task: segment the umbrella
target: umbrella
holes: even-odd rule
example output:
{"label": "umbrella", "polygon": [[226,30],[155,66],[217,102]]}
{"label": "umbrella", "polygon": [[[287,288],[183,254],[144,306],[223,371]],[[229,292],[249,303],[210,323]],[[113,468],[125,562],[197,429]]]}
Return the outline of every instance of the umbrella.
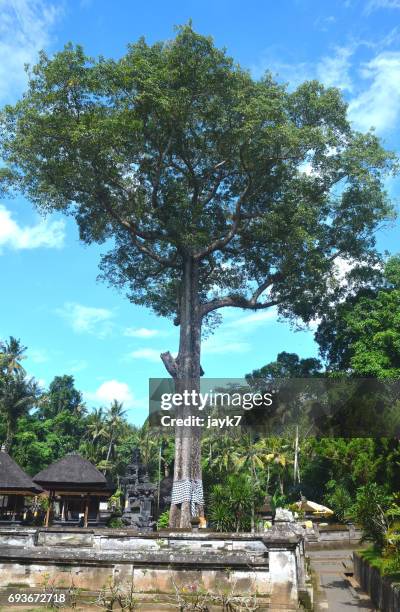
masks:
{"label": "umbrella", "polygon": [[325,506],[308,500],[302,500],[298,502],[297,501],[296,505],[298,509],[303,511],[312,513],[316,515],[326,516],[330,516],[334,514],[332,510]]}

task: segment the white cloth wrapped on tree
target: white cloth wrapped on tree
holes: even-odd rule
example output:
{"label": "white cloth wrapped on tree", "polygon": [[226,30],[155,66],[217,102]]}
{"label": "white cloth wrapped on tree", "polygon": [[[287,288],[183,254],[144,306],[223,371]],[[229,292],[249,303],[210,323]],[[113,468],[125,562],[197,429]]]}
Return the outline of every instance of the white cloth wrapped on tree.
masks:
{"label": "white cloth wrapped on tree", "polygon": [[191,480],[189,479],[185,479],[181,480],[177,480],[173,482],[171,501],[172,504],[180,504],[184,502],[190,502],[191,514],[193,516],[197,516],[198,512],[196,505],[200,506],[204,504],[204,500],[202,480],[198,479]]}

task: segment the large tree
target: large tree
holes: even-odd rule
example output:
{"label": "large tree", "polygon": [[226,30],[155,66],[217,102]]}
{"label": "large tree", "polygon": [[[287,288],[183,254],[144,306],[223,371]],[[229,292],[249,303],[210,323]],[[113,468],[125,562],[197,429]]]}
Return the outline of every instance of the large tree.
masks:
{"label": "large tree", "polygon": [[83,400],[82,393],[75,388],[74,376],[69,375],[56,376],[50,384],[48,392],[43,394],[40,403],[39,417],[45,419],[55,418],[60,413],[65,412],[73,415],[84,414],[86,410]]}
{"label": "large tree", "polygon": [[331,371],[346,371],[350,374],[360,377],[372,377],[392,379],[398,379],[400,375],[400,256],[394,256],[387,261],[375,285],[363,288],[337,305],[328,309],[321,320],[315,337],[320,346],[321,355],[325,357]]}
{"label": "large tree", "polygon": [[[338,257],[367,262],[375,260],[373,231],[391,210],[382,186],[382,176],[391,169],[393,160],[372,133],[362,134],[354,132],[346,117],[346,105],[337,89],[324,87],[316,81],[306,82],[292,92],[268,75],[257,81],[214,45],[212,39],[198,34],[189,25],[179,28],[173,41],[149,45],[142,39],[128,47],[127,54],[119,60],[87,57],[81,47],[69,45],[51,58],[42,53],[38,64],[30,72],[29,88],[17,105],[4,109],[1,130],[1,150],[6,165],[2,170],[3,182],[19,187],[41,211],[64,211],[76,219],[84,243],[111,243],[109,252],[101,257],[102,277],[112,286],[123,288],[132,302],[150,307],[159,315],[171,317],[180,328],[179,352],[176,358],[167,352],[161,356],[178,389],[199,387],[201,332],[224,306],[255,310],[277,306],[282,315],[308,320],[322,310],[326,296],[333,299],[332,272]],[[179,432],[176,437],[175,490],[186,491],[182,503],[172,503],[171,525],[189,526],[192,493],[201,491],[199,432]]]}
{"label": "large tree", "polygon": [[246,380],[251,384],[253,380],[262,383],[276,379],[297,378],[308,378],[318,376],[323,376],[322,369],[322,364],[317,358],[301,358],[295,353],[290,353],[283,351],[278,354],[276,360],[246,375]]}

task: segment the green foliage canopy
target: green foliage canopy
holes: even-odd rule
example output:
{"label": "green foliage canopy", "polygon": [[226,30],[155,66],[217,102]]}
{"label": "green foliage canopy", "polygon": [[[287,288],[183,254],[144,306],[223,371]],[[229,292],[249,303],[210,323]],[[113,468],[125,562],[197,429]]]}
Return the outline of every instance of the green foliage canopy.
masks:
{"label": "green foliage canopy", "polygon": [[322,353],[327,359],[331,370],[347,371],[359,376],[385,378],[399,378],[400,374],[400,257],[396,256],[389,259],[385,267],[380,285],[364,289],[328,311],[321,322],[316,335]]}
{"label": "green foliage canopy", "polygon": [[175,40],[149,45],[142,39],[128,47],[128,53],[119,60],[87,57],[81,47],[70,44],[51,58],[42,52],[38,64],[31,69],[28,91],[16,105],[6,107],[1,117],[1,152],[6,164],[1,181],[22,190],[41,211],[65,211],[76,219],[84,243],[114,241],[101,263],[102,275],[111,285],[125,288],[132,302],[147,305],[160,315],[173,316],[179,323],[181,279],[184,261],[189,257],[199,262],[199,292],[204,318],[224,306],[262,308],[277,304],[282,314],[310,319],[320,309],[330,281],[329,275],[336,257],[375,261],[373,229],[392,212],[381,181],[394,167],[394,157],[382,149],[376,136],[353,131],[346,117],[346,106],[337,88],[325,88],[316,81],[305,82],[292,92],[268,75],[257,81],[207,38],[198,34],[188,25],[178,28]]}
{"label": "green foliage canopy", "polygon": [[75,388],[73,375],[65,375],[63,376],[56,376],[50,384],[48,393],[43,395],[41,399],[40,410],[40,415],[44,418],[53,418],[64,411],[75,415],[79,412],[84,411],[82,394]]}

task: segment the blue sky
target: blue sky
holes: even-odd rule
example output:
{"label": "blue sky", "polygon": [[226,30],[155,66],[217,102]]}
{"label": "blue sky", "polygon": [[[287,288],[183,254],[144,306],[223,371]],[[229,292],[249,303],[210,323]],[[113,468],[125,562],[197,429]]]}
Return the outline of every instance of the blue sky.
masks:
{"label": "blue sky", "polygon": [[[132,0],[88,0],[57,2],[34,0],[0,0],[0,104],[15,101],[25,87],[24,63],[34,63],[39,50],[57,51],[68,41],[82,44],[88,54],[118,57],[125,52],[126,44],[144,35],[149,42],[173,37],[173,26],[192,18],[195,29],[205,34],[211,34],[219,46],[225,46],[230,54],[257,78],[268,68],[293,86],[306,79],[317,78],[326,84],[340,87],[349,103],[349,114],[356,128],[365,130],[374,126],[388,148],[400,150],[400,0],[282,0],[278,3],[270,0],[183,0],[149,0],[145,3]],[[73,374],[78,388],[83,391],[89,406],[106,405],[115,397],[124,401],[131,421],[139,424],[146,415],[148,378],[165,376],[159,357],[160,351],[177,349],[177,331],[169,321],[158,318],[145,309],[131,305],[123,296],[96,281],[100,247],[80,245],[73,221],[60,217],[40,218],[28,201],[0,199],[0,337],[17,336],[28,346],[27,370],[46,386],[55,375]],[[244,313],[228,311],[218,332],[204,343],[202,365],[207,375],[215,377],[238,377],[274,359],[279,351],[286,350],[305,356],[318,355],[312,330],[295,332],[287,322],[277,322],[275,312]],[[398,251],[398,225],[381,230],[377,238],[381,250]],[[398,180],[390,179],[386,185],[396,203],[400,192]]]}

